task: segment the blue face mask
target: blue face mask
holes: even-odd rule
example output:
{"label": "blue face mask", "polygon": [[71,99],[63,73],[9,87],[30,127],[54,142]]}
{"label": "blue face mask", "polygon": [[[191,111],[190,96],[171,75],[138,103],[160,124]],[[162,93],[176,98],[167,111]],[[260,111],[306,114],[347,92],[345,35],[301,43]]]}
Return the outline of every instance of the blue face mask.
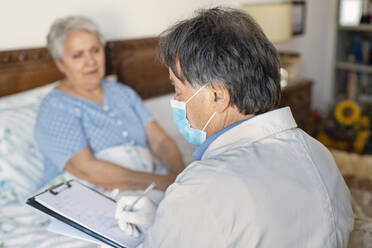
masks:
{"label": "blue face mask", "polygon": [[177,128],[187,141],[193,145],[198,146],[199,146],[206,140],[206,136],[208,134],[204,131],[214,116],[215,116],[216,112],[212,114],[212,115],[209,119],[205,125],[202,130],[191,128],[190,124],[187,119],[186,116],[186,104],[206,86],[205,84],[204,86],[199,89],[185,102],[172,99],[170,101],[171,106],[173,115],[173,119],[175,123]]}

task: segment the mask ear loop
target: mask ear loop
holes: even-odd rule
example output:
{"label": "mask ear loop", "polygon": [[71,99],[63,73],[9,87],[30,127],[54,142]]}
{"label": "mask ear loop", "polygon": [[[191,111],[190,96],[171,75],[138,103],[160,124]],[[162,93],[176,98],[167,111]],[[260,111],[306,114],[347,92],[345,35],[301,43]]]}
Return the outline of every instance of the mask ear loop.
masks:
{"label": "mask ear loop", "polygon": [[205,125],[202,130],[203,132],[205,129],[211,121],[216,114],[218,112],[214,112],[211,117],[210,117]]}
{"label": "mask ear loop", "polygon": [[196,95],[203,89],[208,85],[205,85],[203,86],[196,91],[189,99],[185,101],[186,104]]}

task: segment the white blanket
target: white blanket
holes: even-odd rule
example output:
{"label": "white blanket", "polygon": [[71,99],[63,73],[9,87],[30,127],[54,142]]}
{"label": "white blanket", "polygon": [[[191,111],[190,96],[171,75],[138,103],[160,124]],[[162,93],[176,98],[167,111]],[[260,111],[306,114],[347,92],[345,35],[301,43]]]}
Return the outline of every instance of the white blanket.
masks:
{"label": "white blanket", "polygon": [[152,157],[151,153],[147,147],[136,146],[130,145],[120,145],[122,146],[111,147],[101,151],[100,151],[94,155],[98,159],[110,162],[121,166],[130,169],[139,171],[150,172],[155,172],[155,167],[156,161]]}
{"label": "white blanket", "polygon": [[24,204],[11,204],[0,208],[0,248],[52,248],[97,248],[97,245],[92,243],[56,234],[46,231],[46,226],[49,224],[50,220],[47,216],[39,212]]}

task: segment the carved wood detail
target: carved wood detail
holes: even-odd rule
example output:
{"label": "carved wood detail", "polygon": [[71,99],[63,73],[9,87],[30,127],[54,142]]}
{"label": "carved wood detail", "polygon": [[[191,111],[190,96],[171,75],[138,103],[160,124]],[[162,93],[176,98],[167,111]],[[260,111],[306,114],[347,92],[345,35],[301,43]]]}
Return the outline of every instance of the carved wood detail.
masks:
{"label": "carved wood detail", "polygon": [[167,68],[160,64],[156,57],[157,56],[156,51],[158,40],[157,38],[144,38],[144,39],[117,41],[112,41],[107,43],[106,54],[108,63],[106,63],[108,73],[117,74],[119,80],[135,89],[143,99],[157,96],[169,93],[174,90],[168,81],[168,72]]}
{"label": "carved wood detail", "polygon": [[37,48],[33,49],[27,49],[4,51],[0,51],[0,96],[3,96],[20,92],[50,83],[62,78],[62,74],[57,69],[46,48]]}

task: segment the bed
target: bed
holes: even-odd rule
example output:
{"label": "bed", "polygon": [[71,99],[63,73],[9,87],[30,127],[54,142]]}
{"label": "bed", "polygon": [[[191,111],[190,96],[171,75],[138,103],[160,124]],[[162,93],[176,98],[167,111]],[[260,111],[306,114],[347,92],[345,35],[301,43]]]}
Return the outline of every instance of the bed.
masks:
{"label": "bed", "polygon": [[[0,248],[41,247],[68,248],[97,247],[97,245],[50,232],[46,229],[50,222],[49,218],[24,204],[25,199],[45,186],[40,184],[43,166],[41,157],[33,140],[33,127],[39,104],[42,98],[55,86],[54,82],[62,78],[45,48],[14,50],[0,52]],[[144,100],[145,104],[160,124],[176,142],[182,153],[186,163],[191,162],[194,148],[186,142],[173,125],[169,103],[172,93],[172,88],[168,81],[168,70],[158,63],[156,59],[156,50],[157,38],[144,38],[144,39],[110,41],[106,44],[106,70],[107,78],[115,81],[124,82],[136,90]],[[350,247],[372,247],[372,225],[370,220],[372,213],[368,208],[372,203],[372,178],[364,178],[349,172],[346,180],[353,194],[353,204],[358,213],[356,226],[353,232]],[[64,180],[66,175],[62,175],[49,184]],[[346,155],[333,152],[336,157]]]}
{"label": "bed", "polygon": [[[54,82],[62,78],[62,77],[45,48],[0,51],[0,248],[41,247],[67,248],[98,247],[95,244],[57,234],[47,231],[47,227],[50,222],[49,218],[28,206],[24,202],[27,197],[49,185],[40,185],[43,167],[42,158],[33,140],[33,127],[41,99],[55,86]],[[156,52],[157,38],[145,38],[136,40],[110,41],[106,43],[106,76],[109,80],[125,82],[137,91],[144,100],[147,107],[161,125],[175,140],[182,152],[186,163],[191,162],[193,149],[177,131],[173,124],[169,102],[172,95],[172,88],[168,81],[168,71],[156,59]],[[66,180],[67,176],[63,174],[48,184],[50,185]]]}

